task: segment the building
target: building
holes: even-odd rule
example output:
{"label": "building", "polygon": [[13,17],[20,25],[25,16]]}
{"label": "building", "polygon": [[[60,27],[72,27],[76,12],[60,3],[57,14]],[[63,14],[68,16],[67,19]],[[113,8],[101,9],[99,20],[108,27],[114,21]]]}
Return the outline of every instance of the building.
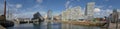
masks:
{"label": "building", "polygon": [[119,15],[119,20],[120,18],[120,9],[117,10]]}
{"label": "building", "polygon": [[84,12],[85,16],[87,16],[87,19],[93,18],[94,10],[95,2],[89,2],[89,4],[88,2],[85,10],[85,14]]}
{"label": "building", "polygon": [[42,15],[38,12],[34,14],[32,20],[37,20],[41,22],[45,20],[44,19]]}
{"label": "building", "polygon": [[47,15],[47,19],[52,20],[53,18],[52,14],[52,10],[48,10]]}
{"label": "building", "polygon": [[81,14],[80,16],[81,12],[81,7],[79,6],[71,8],[64,10],[66,11],[63,11],[61,16],[63,21],[76,20],[80,19]]}
{"label": "building", "polygon": [[112,15],[112,19],[113,17],[112,22],[115,23],[115,21],[119,21],[117,20],[119,17],[119,13],[116,8],[115,10],[114,8]]}
{"label": "building", "polygon": [[58,16],[53,16],[53,19],[56,20],[61,20],[60,15],[56,15]]}

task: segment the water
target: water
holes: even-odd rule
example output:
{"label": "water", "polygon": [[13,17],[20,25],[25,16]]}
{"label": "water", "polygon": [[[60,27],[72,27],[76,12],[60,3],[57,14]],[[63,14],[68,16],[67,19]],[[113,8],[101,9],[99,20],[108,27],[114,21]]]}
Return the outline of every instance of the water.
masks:
{"label": "water", "polygon": [[33,23],[29,24],[22,24],[16,25],[13,27],[6,28],[9,29],[101,29],[99,27],[87,26],[74,25],[68,24],[63,24],[59,22],[49,22],[45,23],[47,22],[43,22],[39,24],[31,24]]}

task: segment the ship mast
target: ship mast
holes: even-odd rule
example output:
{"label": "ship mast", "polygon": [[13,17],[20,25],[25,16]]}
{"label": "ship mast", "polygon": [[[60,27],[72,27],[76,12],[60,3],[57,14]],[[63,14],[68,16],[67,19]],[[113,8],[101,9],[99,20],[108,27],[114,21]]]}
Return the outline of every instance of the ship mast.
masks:
{"label": "ship mast", "polygon": [[6,0],[4,0],[4,17],[6,21]]}

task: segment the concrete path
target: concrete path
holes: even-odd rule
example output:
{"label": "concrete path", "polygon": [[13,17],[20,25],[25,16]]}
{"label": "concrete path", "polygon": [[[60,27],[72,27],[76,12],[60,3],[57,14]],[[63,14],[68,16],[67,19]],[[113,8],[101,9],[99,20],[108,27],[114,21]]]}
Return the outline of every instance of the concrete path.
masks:
{"label": "concrete path", "polygon": [[[116,29],[116,24],[114,23],[110,23],[110,24],[109,28],[112,29]],[[120,22],[118,25],[118,29],[120,29]]]}

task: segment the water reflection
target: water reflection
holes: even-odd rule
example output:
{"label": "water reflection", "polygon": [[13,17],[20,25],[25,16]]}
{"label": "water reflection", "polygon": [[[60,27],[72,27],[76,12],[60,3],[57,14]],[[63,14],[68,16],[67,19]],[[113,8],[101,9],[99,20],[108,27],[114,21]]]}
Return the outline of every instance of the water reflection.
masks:
{"label": "water reflection", "polygon": [[59,22],[41,22],[43,23],[36,24],[32,23],[34,24],[30,23],[32,24],[25,24],[15,25],[14,27],[10,27],[6,29],[101,29],[99,27],[89,26],[83,26],[77,25],[67,24],[63,24]]}
{"label": "water reflection", "polygon": [[40,29],[41,24],[40,26],[41,23],[39,24],[34,24],[33,22],[33,28],[36,29]]}
{"label": "water reflection", "polygon": [[51,22],[48,22],[47,25],[47,29],[52,29],[51,24]]}

